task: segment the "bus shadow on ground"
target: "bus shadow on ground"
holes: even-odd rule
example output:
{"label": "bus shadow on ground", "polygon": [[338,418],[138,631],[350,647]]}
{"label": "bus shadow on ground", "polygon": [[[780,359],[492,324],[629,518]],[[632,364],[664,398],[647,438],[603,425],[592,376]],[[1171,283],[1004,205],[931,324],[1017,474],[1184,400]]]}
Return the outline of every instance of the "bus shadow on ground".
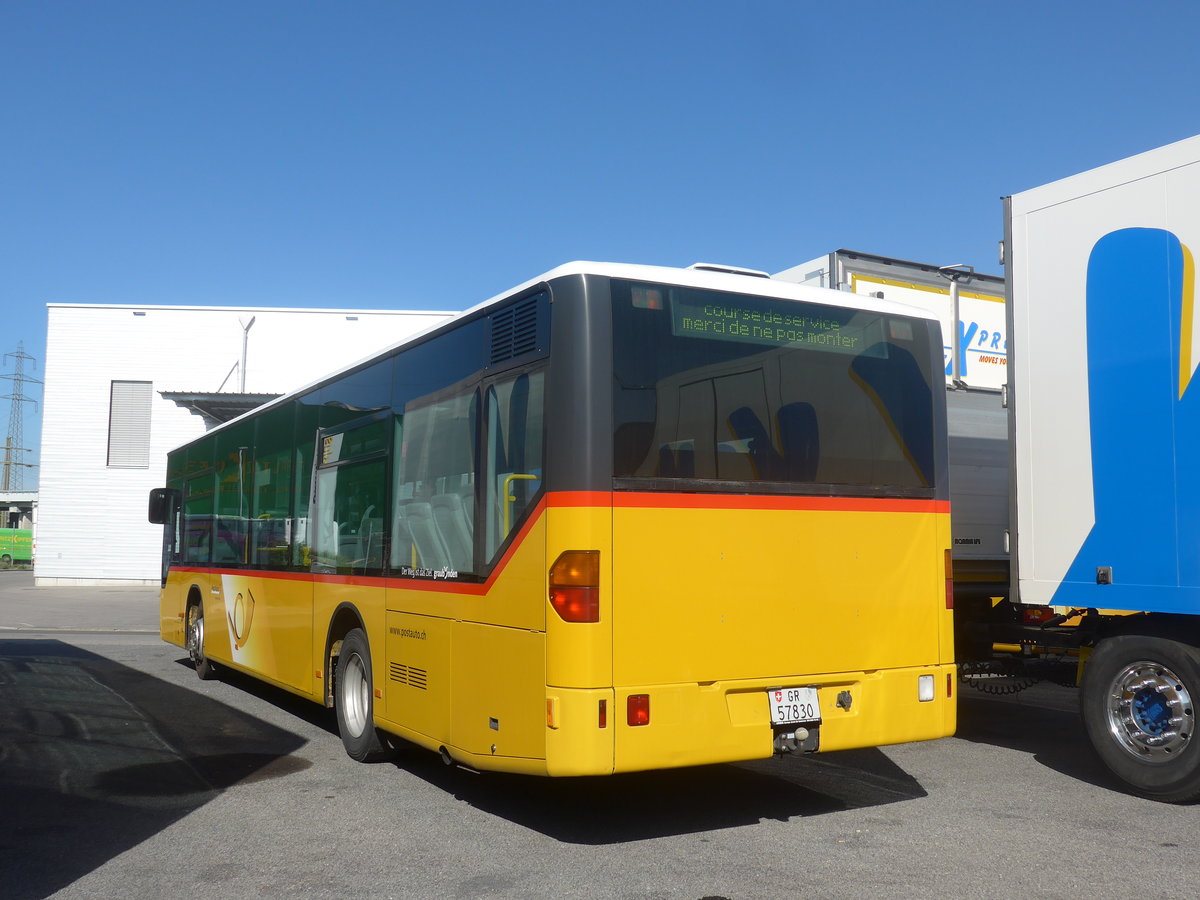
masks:
{"label": "bus shadow on ground", "polygon": [[1075,689],[1042,682],[1017,694],[989,694],[964,686],[960,691],[956,737],[975,743],[991,745],[1031,755],[1036,762],[1067,777],[1095,786],[1118,791],[1123,789],[1096,756],[1084,730],[1078,708],[1078,695]]}
{"label": "bus shadow on ground", "polygon": [[281,776],[309,764],[289,755],[305,742],[301,738],[217,702],[58,640],[0,640],[0,848],[3,896],[38,898],[50,895],[187,815],[235,783]]}
{"label": "bus shadow on ground", "polygon": [[[396,767],[481,810],[566,843],[609,844],[756,824],[764,819],[779,821],[910,800],[927,796],[920,784],[876,748],[822,755],[782,757],[741,763],[588,778],[551,778],[475,772],[445,765],[436,753],[402,742]],[[334,741],[340,741],[333,711],[229,668],[220,668],[220,680],[329,733]],[[176,663],[191,668],[190,660],[181,657]]]}
{"label": "bus shadow on ground", "polygon": [[435,756],[413,748],[405,752],[397,765],[476,808],[568,844],[605,845],[754,825],[764,820],[785,821],[857,808],[878,806],[927,796],[924,788],[877,749],[846,751],[825,756],[787,757],[742,763],[588,778],[546,778],[473,772],[444,766]]}
{"label": "bus shadow on ground", "polygon": [[[246,694],[253,696],[277,708],[291,716],[329,733],[340,740],[335,714],[333,710],[311,700],[270,684],[255,677],[224,666],[217,665],[217,678],[219,682]],[[175,659],[176,665],[194,672],[194,665],[188,657]]]}

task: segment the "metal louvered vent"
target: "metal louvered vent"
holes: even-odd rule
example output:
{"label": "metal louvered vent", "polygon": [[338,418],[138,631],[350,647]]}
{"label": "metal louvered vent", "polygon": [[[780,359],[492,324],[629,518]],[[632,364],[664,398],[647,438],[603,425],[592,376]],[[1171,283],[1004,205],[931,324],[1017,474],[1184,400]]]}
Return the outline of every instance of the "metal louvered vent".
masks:
{"label": "metal louvered vent", "polygon": [[534,294],[517,303],[495,312],[491,317],[490,365],[495,365],[538,349],[538,314],[541,301],[545,298],[545,294]]}
{"label": "metal louvered vent", "polygon": [[392,662],[390,666],[390,677],[392,681],[410,686],[417,689],[427,690],[427,670],[420,668]]}
{"label": "metal louvered vent", "polygon": [[112,467],[149,468],[150,460],[152,381],[111,381],[107,466]]}

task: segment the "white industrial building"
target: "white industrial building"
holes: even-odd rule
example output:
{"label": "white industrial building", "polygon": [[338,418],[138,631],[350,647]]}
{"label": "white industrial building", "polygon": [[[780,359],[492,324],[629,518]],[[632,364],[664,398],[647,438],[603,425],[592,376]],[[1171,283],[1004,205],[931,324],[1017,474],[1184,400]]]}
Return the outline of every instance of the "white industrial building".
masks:
{"label": "white industrial building", "polygon": [[146,522],[148,490],[165,484],[166,452],[202,434],[206,428],[277,395],[294,390],[446,319],[450,312],[49,304],[44,390],[35,576],[38,585],[91,584],[158,584],[160,572],[161,527]]}

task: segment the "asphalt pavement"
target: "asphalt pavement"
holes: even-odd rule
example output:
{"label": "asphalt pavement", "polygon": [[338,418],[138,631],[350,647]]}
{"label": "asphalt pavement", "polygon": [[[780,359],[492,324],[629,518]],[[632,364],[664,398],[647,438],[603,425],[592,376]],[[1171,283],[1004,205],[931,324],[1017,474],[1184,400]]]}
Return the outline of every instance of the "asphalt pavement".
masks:
{"label": "asphalt pavement", "polygon": [[1193,805],[1161,805],[1122,793],[1087,746],[1073,689],[1043,684],[1012,696],[961,691],[958,736],[938,741],[593,779],[554,779],[474,773],[443,765],[437,754],[410,746],[389,764],[361,765],[345,755],[331,710],[231,671],[215,682],[198,680],[183,650],[158,640],[156,587],[34,587],[32,573],[0,571],[0,900],[90,900],[94,898],[211,895],[230,900],[376,898],[598,898],[670,900],[788,898],[800,893],[821,898],[1076,900],[1084,896],[1195,900],[1200,846]]}
{"label": "asphalt pavement", "polygon": [[0,570],[0,633],[23,632],[54,633],[70,632],[91,633],[158,633],[158,588],[137,586],[35,586],[33,572],[29,570]]}

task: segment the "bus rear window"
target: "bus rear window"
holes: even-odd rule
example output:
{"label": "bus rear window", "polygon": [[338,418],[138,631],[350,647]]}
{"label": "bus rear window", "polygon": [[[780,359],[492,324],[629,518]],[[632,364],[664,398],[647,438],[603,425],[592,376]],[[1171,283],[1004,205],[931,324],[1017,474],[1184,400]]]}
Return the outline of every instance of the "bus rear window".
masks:
{"label": "bus rear window", "polygon": [[808,492],[818,485],[910,490],[932,488],[934,479],[933,385],[941,385],[932,351],[931,322],[833,306],[684,288],[612,282],[614,363],[614,477],[676,481],[658,487],[686,490],[718,489],[767,482]]}

